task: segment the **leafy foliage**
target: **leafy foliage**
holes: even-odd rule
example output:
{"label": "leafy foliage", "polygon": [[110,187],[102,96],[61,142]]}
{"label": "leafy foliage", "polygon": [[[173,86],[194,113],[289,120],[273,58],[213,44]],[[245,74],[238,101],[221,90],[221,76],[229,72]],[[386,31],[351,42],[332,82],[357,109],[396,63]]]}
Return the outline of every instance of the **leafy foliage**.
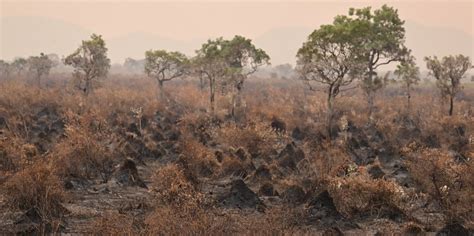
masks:
{"label": "leafy foliage", "polygon": [[397,68],[394,72],[394,73],[404,84],[406,90],[408,102],[408,107],[410,106],[411,90],[412,86],[417,84],[420,80],[420,73],[419,68],[417,65],[416,67],[415,58],[411,56],[407,60],[403,61],[398,65],[397,64]]}
{"label": "leafy foliage", "polygon": [[430,74],[437,80],[437,86],[440,90],[443,97],[450,97],[450,106],[449,115],[451,116],[453,112],[453,100],[456,94],[462,89],[461,85],[461,80],[464,76],[467,71],[472,67],[472,64],[469,57],[462,55],[455,56],[451,56],[443,57],[440,61],[436,56],[432,57],[426,57],[425,60],[427,64],[427,68],[430,70]]}
{"label": "leafy foliage", "polygon": [[79,48],[73,53],[64,59],[64,64],[74,67],[74,75],[79,81],[78,87],[83,90],[86,95],[88,95],[92,89],[92,81],[98,78],[106,76],[110,67],[110,60],[107,56],[107,49],[104,41],[100,35],[92,34],[90,40],[84,40]]}
{"label": "leafy foliage", "polygon": [[376,70],[381,66],[389,64],[397,61],[401,61],[408,52],[408,49],[404,46],[405,40],[405,36],[404,21],[399,18],[397,10],[384,4],[381,8],[374,11],[369,7],[358,9],[351,8],[348,16],[341,15],[336,17],[335,22],[347,24],[348,23],[353,41],[357,46],[358,50],[357,54],[360,59],[365,61],[366,65],[365,71],[362,82],[362,87],[368,97],[369,108],[369,112],[372,112],[375,92],[383,87],[384,77],[377,76]]}
{"label": "leafy foliage", "polygon": [[[50,71],[53,66],[53,61],[48,58],[48,56],[41,52],[40,56],[35,56],[29,57],[27,61],[29,70],[33,73],[38,82],[38,85],[40,88],[41,84],[41,79],[44,75],[48,75]],[[21,61],[17,61],[16,60],[17,64],[22,64],[22,62]]]}

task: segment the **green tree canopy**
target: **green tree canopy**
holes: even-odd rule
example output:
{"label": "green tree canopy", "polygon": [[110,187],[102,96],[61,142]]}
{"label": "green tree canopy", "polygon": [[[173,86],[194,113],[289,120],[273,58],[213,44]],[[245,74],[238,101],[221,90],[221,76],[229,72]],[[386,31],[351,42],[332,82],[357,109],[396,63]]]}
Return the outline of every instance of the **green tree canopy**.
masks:
{"label": "green tree canopy", "polygon": [[163,99],[163,83],[184,75],[187,73],[189,61],[185,55],[179,52],[168,52],[164,50],[150,50],[145,52],[145,73],[150,77],[154,78],[158,81],[160,90],[160,95]]}
{"label": "green tree canopy", "polygon": [[358,9],[350,8],[348,16],[340,15],[335,18],[335,23],[347,24],[349,28],[349,34],[353,39],[353,44],[357,46],[359,59],[364,60],[366,64],[366,68],[362,77],[362,87],[368,97],[369,113],[372,111],[375,94],[376,91],[382,87],[383,81],[383,77],[377,75],[376,70],[381,66],[400,61],[406,56],[408,50],[405,46],[405,36],[404,21],[400,19],[397,10],[384,4],[381,8],[373,11],[370,7]]}
{"label": "green tree canopy", "polygon": [[40,56],[33,56],[29,57],[27,61],[28,63],[28,67],[30,72],[33,73],[37,81],[38,85],[38,87],[41,87],[41,78],[46,75],[48,75],[50,71],[53,66],[53,61],[48,58],[48,56],[41,52]]}
{"label": "green tree canopy", "polygon": [[345,89],[352,83],[356,76],[363,72],[365,63],[358,56],[358,47],[352,34],[352,24],[348,21],[341,21],[336,19],[333,24],[321,26],[309,35],[308,39],[298,51],[297,56],[297,70],[304,83],[308,85],[311,90],[314,90],[313,83],[321,84],[325,86],[325,91],[327,94],[328,118],[328,127],[330,135],[332,117],[333,101],[343,89]]}
{"label": "green tree canopy", "polygon": [[110,67],[110,60],[107,56],[107,49],[105,43],[101,35],[92,34],[90,40],[84,40],[77,50],[70,55],[65,58],[64,61],[65,64],[74,67],[74,74],[75,78],[79,79],[78,87],[83,90],[86,95],[88,95],[92,89],[92,81],[102,77],[106,76]]}
{"label": "green tree canopy", "polygon": [[216,88],[218,83],[222,86],[230,84],[240,92],[243,87],[245,79],[251,74],[257,71],[258,67],[269,64],[270,58],[264,50],[255,47],[251,40],[241,36],[236,35],[232,40],[226,40],[221,37],[213,40],[208,40],[200,49],[196,51],[196,57],[192,59],[195,72],[208,79],[210,87],[211,110],[214,110],[214,99]]}
{"label": "green tree canopy", "polygon": [[465,75],[465,74],[472,66],[472,64],[469,57],[462,55],[455,56],[445,56],[440,61],[436,56],[432,57],[424,57],[427,64],[427,68],[430,70],[430,74],[437,80],[437,86],[440,90],[443,97],[449,97],[450,101],[449,115],[451,116],[453,114],[454,104],[454,99],[457,93],[462,89],[461,84],[461,80]]}
{"label": "green tree canopy", "polygon": [[415,58],[414,57],[410,55],[398,65],[397,64],[397,68],[394,72],[395,75],[401,80],[404,85],[407,95],[407,107],[410,108],[411,90],[411,89],[413,85],[417,85],[420,80],[420,71],[418,66],[416,66]]}

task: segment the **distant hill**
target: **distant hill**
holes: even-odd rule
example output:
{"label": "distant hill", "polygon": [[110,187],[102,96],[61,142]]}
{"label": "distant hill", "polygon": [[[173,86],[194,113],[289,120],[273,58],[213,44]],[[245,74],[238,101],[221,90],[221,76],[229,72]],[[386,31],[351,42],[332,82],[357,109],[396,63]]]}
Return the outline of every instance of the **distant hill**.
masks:
{"label": "distant hill", "polygon": [[[61,56],[69,54],[80,44],[81,40],[87,39],[92,32],[79,26],[51,18],[37,17],[1,17],[0,58],[10,60],[18,56],[22,57],[39,54],[40,52],[55,53]],[[438,27],[430,27],[419,23],[407,21],[406,26],[407,46],[412,50],[423,70],[423,57],[433,55],[441,56],[461,53],[469,56],[474,59],[474,40],[473,36],[455,29]],[[151,49],[179,50],[189,55],[193,54],[207,38],[202,38],[179,40],[167,38],[150,32],[132,32],[121,36],[112,38],[104,35],[109,51],[109,55],[113,62],[123,63],[126,57],[139,59],[144,57],[144,51]],[[296,60],[295,56],[298,49],[314,29],[302,27],[283,27],[270,30],[253,39],[256,45],[266,50],[272,59],[271,63],[275,65],[287,63],[295,64]],[[382,70],[392,70],[393,66],[387,66]]]}
{"label": "distant hill", "polygon": [[9,17],[7,18],[1,18],[0,26],[1,30],[0,41],[1,45],[0,50],[0,58],[9,60],[19,56],[24,57],[34,55],[38,55],[42,52],[49,53],[56,53],[61,56],[72,52],[82,42],[80,41],[90,36],[91,32],[79,26],[58,20],[40,17]]}
{"label": "distant hill", "polygon": [[302,45],[306,40],[308,36],[314,29],[307,28],[301,27],[287,27],[281,28],[273,29],[269,31],[254,39],[255,44],[260,47],[267,51],[271,58],[271,63],[275,65],[288,63],[295,64],[297,51]]}

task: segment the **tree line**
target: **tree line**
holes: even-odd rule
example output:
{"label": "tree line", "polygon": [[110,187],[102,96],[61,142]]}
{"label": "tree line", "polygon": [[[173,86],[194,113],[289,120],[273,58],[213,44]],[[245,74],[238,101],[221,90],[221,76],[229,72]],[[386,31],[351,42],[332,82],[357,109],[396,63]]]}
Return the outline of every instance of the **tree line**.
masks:
{"label": "tree line", "polygon": [[[404,21],[400,19],[397,9],[384,5],[379,9],[372,10],[370,6],[358,9],[350,8],[347,15],[337,15],[331,24],[322,25],[311,33],[296,54],[297,61],[296,66],[298,77],[311,90],[317,91],[321,89],[327,95],[328,123],[330,128],[333,117],[333,105],[336,98],[344,91],[358,87],[364,91],[367,102],[369,117],[372,115],[376,93],[385,86],[390,72],[380,75],[377,70],[386,65],[396,63],[397,67],[394,73],[403,84],[406,91],[407,108],[410,109],[411,89],[420,81],[420,71],[410,50],[406,47]],[[158,83],[160,99],[165,99],[164,83],[182,77],[198,77],[202,88],[205,80],[209,88],[209,101],[211,114],[215,112],[215,96],[217,88],[232,93],[232,117],[242,102],[242,92],[245,82],[251,74],[255,73],[259,67],[270,64],[270,58],[264,50],[256,47],[250,39],[237,35],[231,39],[217,38],[208,40],[196,51],[196,55],[190,58],[178,51],[150,50],[145,52],[145,64],[144,71],[148,77],[155,79]],[[63,59],[64,64],[74,67],[73,77],[78,81],[77,86],[86,96],[91,93],[94,81],[106,76],[111,66],[105,42],[100,35],[93,34],[89,40],[84,40],[72,54]],[[430,75],[434,77],[443,98],[449,99],[449,115],[453,115],[455,95],[462,89],[461,80],[472,65],[469,57],[462,55],[440,57],[432,56],[424,58]],[[53,64],[45,54],[25,59],[19,59],[13,62],[18,71],[27,68],[34,73],[40,87],[42,77],[48,74]],[[5,73],[8,63],[0,60],[0,73]]]}

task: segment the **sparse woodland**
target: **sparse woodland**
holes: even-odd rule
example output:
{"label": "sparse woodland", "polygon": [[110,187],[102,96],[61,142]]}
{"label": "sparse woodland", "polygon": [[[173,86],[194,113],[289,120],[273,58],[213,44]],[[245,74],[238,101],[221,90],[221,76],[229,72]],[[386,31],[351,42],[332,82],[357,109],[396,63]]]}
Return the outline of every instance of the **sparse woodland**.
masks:
{"label": "sparse woodland", "polygon": [[[0,61],[0,234],[184,235],[346,235],[423,235],[430,232],[445,235],[473,235],[474,224],[474,85],[467,77],[472,66],[470,59],[462,55],[424,58],[431,80],[422,81],[419,65],[405,44],[404,20],[399,19],[397,10],[385,5],[379,9],[350,9],[347,15],[336,16],[333,23],[321,26],[311,33],[296,55],[295,75],[290,79],[264,77],[255,72],[271,63],[271,56],[244,37],[210,39],[197,49],[194,57],[157,48],[144,52],[142,75],[111,74],[107,45],[100,35],[93,35],[61,61],[73,69],[73,73],[49,73],[58,62],[44,54],[10,62]],[[394,74],[382,72],[383,66],[396,65]],[[139,61],[131,59],[125,63],[140,69]]]}

